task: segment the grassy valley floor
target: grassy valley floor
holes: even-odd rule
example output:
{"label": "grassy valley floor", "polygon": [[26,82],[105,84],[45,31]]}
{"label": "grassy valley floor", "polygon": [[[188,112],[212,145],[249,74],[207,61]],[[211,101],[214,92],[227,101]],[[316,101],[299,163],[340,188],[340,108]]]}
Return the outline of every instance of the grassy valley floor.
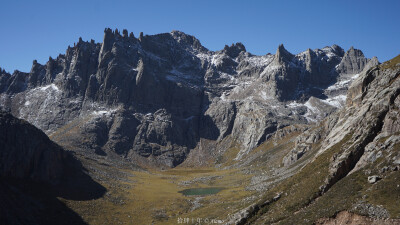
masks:
{"label": "grassy valley floor", "polygon": [[[61,199],[70,208],[76,212],[82,217],[84,221],[90,224],[178,224],[189,219],[191,223],[195,224],[198,220],[222,222],[232,214],[247,206],[255,193],[254,191],[246,191],[245,187],[249,184],[251,176],[234,169],[228,170],[218,170],[214,168],[189,169],[187,168],[176,168],[171,170],[161,171],[134,171],[128,170],[122,171],[124,175],[122,178],[107,179],[107,175],[96,180],[109,190],[102,198],[86,201],[77,201]],[[184,196],[180,191],[190,188],[200,188],[211,187],[218,187],[223,189],[219,193],[212,195],[198,196],[200,195]],[[92,169],[95,167],[104,167],[96,170],[104,170],[106,174],[112,169],[100,164],[96,165],[92,163]]]}

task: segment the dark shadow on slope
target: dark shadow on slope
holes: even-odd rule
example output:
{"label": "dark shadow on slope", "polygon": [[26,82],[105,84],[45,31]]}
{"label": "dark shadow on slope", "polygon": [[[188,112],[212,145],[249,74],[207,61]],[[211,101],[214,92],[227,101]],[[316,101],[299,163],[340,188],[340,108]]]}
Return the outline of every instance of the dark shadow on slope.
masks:
{"label": "dark shadow on slope", "polygon": [[53,188],[43,184],[30,181],[3,179],[0,182],[0,224],[14,225],[15,224],[31,225],[56,224],[86,224],[79,215],[69,208],[52,194],[54,192]]}
{"label": "dark shadow on slope", "polygon": [[93,180],[85,171],[80,161],[75,158],[71,152],[66,151],[49,139],[42,131],[25,121],[15,118],[10,113],[0,112],[0,224],[85,224],[81,217],[65,205],[59,198],[83,201],[102,197],[107,190],[98,183]]}
{"label": "dark shadow on slope", "polygon": [[95,181],[88,175],[80,162],[69,153],[65,165],[65,172],[60,181],[57,181],[57,184],[51,184],[44,182],[39,182],[26,179],[2,178],[0,182],[0,224],[41,224],[87,224],[81,217],[62,202],[59,197],[70,200],[78,201],[82,201],[100,198],[105,194],[106,188]]}
{"label": "dark shadow on slope", "polygon": [[199,124],[200,130],[200,138],[204,138],[210,140],[217,140],[220,135],[220,131],[213,120],[212,119],[209,115],[205,115],[201,117],[200,122],[200,126]]}
{"label": "dark shadow on slope", "polygon": [[95,181],[86,173],[86,169],[82,166],[81,162],[69,153],[67,162],[64,167],[66,167],[64,176],[58,184],[53,186],[54,194],[55,196],[60,197],[71,200],[80,200],[78,201],[96,199],[102,197],[105,193],[107,189]]}

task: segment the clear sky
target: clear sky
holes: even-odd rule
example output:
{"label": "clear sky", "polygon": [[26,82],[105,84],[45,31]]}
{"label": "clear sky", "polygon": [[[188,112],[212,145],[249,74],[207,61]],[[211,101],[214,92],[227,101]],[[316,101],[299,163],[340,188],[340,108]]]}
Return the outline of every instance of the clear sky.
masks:
{"label": "clear sky", "polygon": [[137,36],[141,30],[145,34],[154,34],[179,30],[197,37],[205,47],[211,50],[220,50],[227,44],[242,42],[250,53],[261,55],[275,52],[279,44],[283,43],[290,52],[298,53],[307,49],[321,48],[328,45],[337,44],[346,50],[352,46],[362,50],[367,57],[377,56],[381,62],[400,54],[400,0],[346,0],[324,0],[312,1],[304,0],[282,1],[267,0],[261,1],[243,0],[239,1],[233,0],[163,0],[155,1],[149,0],[131,1],[109,0],[82,0],[78,1],[38,0],[2,0],[0,7],[0,66],[11,72],[17,69],[28,73],[35,58],[42,64],[47,61],[49,56],[55,57],[60,53],[64,54],[68,45],[73,45],[80,36],[85,40],[93,39],[97,42],[102,42],[104,27],[127,29]]}

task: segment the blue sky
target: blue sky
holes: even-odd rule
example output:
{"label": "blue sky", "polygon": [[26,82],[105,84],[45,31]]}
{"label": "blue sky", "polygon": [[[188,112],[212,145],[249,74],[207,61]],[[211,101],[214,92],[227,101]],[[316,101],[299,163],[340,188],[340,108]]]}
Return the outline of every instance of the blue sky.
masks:
{"label": "blue sky", "polygon": [[33,60],[37,59],[41,63],[45,63],[49,56],[56,57],[60,53],[64,54],[67,47],[77,41],[80,36],[85,40],[93,39],[97,42],[102,42],[104,27],[127,29],[137,36],[141,30],[145,34],[154,34],[179,30],[197,37],[205,47],[211,50],[220,50],[227,44],[242,42],[250,53],[260,55],[275,52],[279,44],[283,43],[287,49],[293,53],[298,53],[309,48],[321,48],[328,45],[337,44],[346,50],[352,46],[362,50],[367,57],[377,56],[382,62],[400,54],[400,1],[396,0],[369,1],[371,0],[355,1],[306,1],[269,1],[201,0],[196,1],[184,0],[153,1],[149,0],[132,1],[106,1],[98,0],[64,1],[36,1],[4,0],[0,5],[0,66],[10,72],[16,69],[26,72],[30,70]]}

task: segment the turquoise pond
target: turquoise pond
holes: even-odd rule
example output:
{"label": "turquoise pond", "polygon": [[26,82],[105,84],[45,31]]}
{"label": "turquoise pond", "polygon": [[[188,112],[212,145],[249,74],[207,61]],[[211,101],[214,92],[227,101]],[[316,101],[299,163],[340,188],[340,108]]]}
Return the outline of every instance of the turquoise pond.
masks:
{"label": "turquoise pond", "polygon": [[209,188],[194,188],[186,189],[178,192],[186,196],[197,195],[212,195],[217,193],[224,189],[223,188],[213,187]]}

